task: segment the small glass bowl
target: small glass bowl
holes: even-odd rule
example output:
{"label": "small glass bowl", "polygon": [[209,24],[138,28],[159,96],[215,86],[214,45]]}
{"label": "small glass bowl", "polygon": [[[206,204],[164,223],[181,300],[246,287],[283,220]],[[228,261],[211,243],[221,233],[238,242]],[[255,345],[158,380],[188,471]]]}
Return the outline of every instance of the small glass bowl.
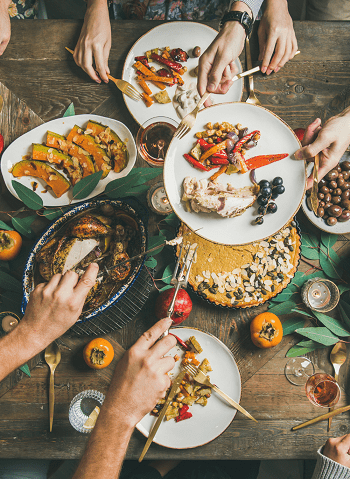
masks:
{"label": "small glass bowl", "polygon": [[69,409],[69,419],[70,423],[78,432],[85,433],[90,433],[92,430],[92,428],[85,428],[84,425],[87,420],[89,416],[96,406],[100,406],[104,403],[105,395],[100,392],[96,390],[85,390],[74,397],[70,404]]}

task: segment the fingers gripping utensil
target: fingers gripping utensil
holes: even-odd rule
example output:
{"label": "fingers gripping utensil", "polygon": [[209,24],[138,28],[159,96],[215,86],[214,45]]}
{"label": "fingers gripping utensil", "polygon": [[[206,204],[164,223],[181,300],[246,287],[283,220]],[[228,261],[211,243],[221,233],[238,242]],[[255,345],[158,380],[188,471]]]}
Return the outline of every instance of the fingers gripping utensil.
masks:
{"label": "fingers gripping utensil", "polygon": [[45,360],[48,365],[50,369],[49,394],[49,431],[52,432],[53,419],[54,411],[54,373],[57,366],[61,360],[61,354],[57,344],[54,342],[48,346],[45,350]]}
{"label": "fingers gripping utensil", "polygon": [[[330,360],[333,366],[334,370],[334,377],[337,382],[338,382],[339,375],[339,371],[341,366],[346,360],[346,347],[345,343],[339,341],[335,345],[332,350],[330,354]],[[328,422],[328,431],[330,431],[331,424],[332,420],[332,417],[329,417]],[[329,411],[333,411],[334,407],[329,409],[331,410]]]}

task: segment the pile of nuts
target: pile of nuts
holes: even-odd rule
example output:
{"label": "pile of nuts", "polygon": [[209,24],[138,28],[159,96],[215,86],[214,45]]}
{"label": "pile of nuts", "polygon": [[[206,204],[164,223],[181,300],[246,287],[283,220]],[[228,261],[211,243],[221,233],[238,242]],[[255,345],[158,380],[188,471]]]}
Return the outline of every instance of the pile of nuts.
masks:
{"label": "pile of nuts", "polygon": [[324,178],[319,181],[318,196],[319,203],[317,212],[319,217],[323,218],[328,225],[332,226],[339,222],[347,222],[350,218],[350,161],[343,161],[326,174]]}

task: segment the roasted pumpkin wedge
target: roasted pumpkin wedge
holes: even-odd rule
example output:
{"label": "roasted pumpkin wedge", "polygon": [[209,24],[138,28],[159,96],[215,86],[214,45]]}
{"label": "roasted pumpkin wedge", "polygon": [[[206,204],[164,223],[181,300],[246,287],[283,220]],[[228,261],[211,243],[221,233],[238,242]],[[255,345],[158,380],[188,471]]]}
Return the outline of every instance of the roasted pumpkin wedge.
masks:
{"label": "roasted pumpkin wedge", "polygon": [[93,136],[99,141],[103,144],[107,146],[107,150],[109,153],[113,161],[113,168],[115,172],[119,172],[123,170],[127,165],[128,161],[128,151],[126,145],[114,131],[110,128],[100,123],[89,120],[86,129]]}
{"label": "roasted pumpkin wedge", "polygon": [[102,148],[99,144],[95,142],[94,137],[88,134],[85,134],[84,130],[79,127],[80,126],[75,125],[67,137],[68,141],[72,141],[86,150],[93,158],[95,163],[95,167],[96,171],[103,171],[102,178],[106,177],[111,169],[111,159],[108,155],[107,149]]}
{"label": "roasted pumpkin wedge", "polygon": [[79,164],[78,160],[67,155],[53,148],[40,144],[33,144],[32,149],[32,156],[33,160],[45,161],[56,165],[60,168],[65,170],[73,186],[82,178],[82,171]]}
{"label": "roasted pumpkin wedge", "polygon": [[49,147],[55,148],[72,157],[77,159],[81,167],[82,171],[82,177],[84,178],[89,175],[94,173],[95,171],[93,160],[91,156],[84,150],[79,146],[68,140],[62,135],[49,131],[47,133],[46,145]]}
{"label": "roasted pumpkin wedge", "polygon": [[57,197],[61,197],[65,192],[67,192],[71,185],[69,181],[61,174],[56,170],[49,165],[41,161],[29,160],[22,160],[14,165],[11,172],[14,177],[30,176],[40,178],[44,181],[50,186]]}

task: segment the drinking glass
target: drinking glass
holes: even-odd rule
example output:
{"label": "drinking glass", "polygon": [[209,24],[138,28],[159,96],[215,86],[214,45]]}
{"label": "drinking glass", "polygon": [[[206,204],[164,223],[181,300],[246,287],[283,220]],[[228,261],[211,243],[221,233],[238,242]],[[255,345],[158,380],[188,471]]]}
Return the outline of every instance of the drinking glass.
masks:
{"label": "drinking glass", "polygon": [[96,406],[100,407],[103,403],[105,396],[100,392],[96,390],[85,390],[74,397],[70,404],[69,411],[69,419],[70,423],[78,432],[85,433],[90,433],[92,429],[83,427],[85,423]]}
{"label": "drinking glass", "polygon": [[139,154],[146,162],[152,166],[163,166],[167,150],[171,140],[179,124],[173,119],[161,116],[158,116],[150,119],[144,122],[138,131],[136,138],[136,143]]}
{"label": "drinking glass", "polygon": [[284,372],[286,377],[293,385],[302,386],[305,384],[306,378],[312,376],[315,372],[314,366],[312,362],[309,358],[305,357],[297,357],[291,359],[286,363]]}
{"label": "drinking glass", "polygon": [[317,373],[309,377],[305,385],[306,394],[311,403],[317,406],[328,408],[332,407],[339,401],[340,397],[340,388],[336,380],[331,376],[325,373]]}

